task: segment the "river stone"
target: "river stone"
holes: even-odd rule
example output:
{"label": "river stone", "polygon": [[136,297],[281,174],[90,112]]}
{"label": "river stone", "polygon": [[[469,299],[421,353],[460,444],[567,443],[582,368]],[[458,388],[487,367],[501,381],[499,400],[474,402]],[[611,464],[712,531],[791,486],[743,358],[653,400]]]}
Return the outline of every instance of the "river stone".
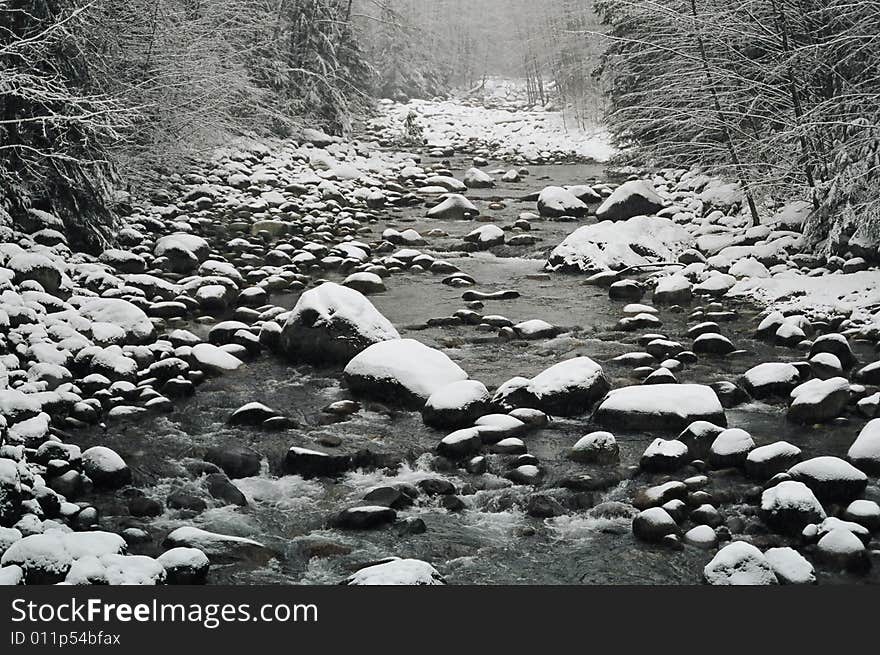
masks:
{"label": "river stone", "polygon": [[22,493],[20,472],[17,463],[10,459],[0,458],[0,527],[9,526],[13,524],[19,519],[22,512]]}
{"label": "river stone", "polygon": [[658,507],[654,507],[642,511],[633,518],[632,526],[633,534],[637,539],[651,543],[660,543],[668,535],[673,535],[678,534],[679,528],[677,524],[665,509]]}
{"label": "river stone", "polygon": [[610,388],[610,382],[599,365],[588,357],[577,357],[557,363],[530,379],[520,377],[511,379],[500,386],[493,397],[493,402],[509,411],[518,408],[527,408],[538,409],[551,415],[574,416],[588,412],[595,402],[604,396]]}
{"label": "river stone", "polygon": [[780,363],[768,362],[757,365],[745,372],[741,379],[742,386],[751,396],[757,399],[763,399],[772,396],[788,396],[799,382],[801,377],[797,368],[790,363]]}
{"label": "river stone", "polygon": [[680,441],[674,440],[666,440],[658,438],[649,445],[641,457],[639,466],[644,470],[650,472],[674,472],[686,464],[689,458],[688,447]]}
{"label": "river stone", "polygon": [[714,333],[706,333],[698,336],[694,339],[693,346],[693,352],[698,354],[727,355],[735,351],[737,349],[728,338],[720,334]]}
{"label": "river stone", "polygon": [[768,480],[777,474],[787,470],[800,461],[802,452],[800,448],[784,441],[780,441],[758,447],[749,452],[745,462],[745,472],[748,477],[759,480]]}
{"label": "river stone", "polygon": [[325,282],[320,287],[303,292],[284,325],[279,345],[281,352],[294,360],[320,364],[321,363],[347,362],[372,344],[399,339],[399,334],[392,324],[358,291],[330,282]]}
{"label": "river stone", "polygon": [[374,529],[394,522],[397,517],[396,511],[388,507],[367,505],[344,509],[331,519],[331,524],[336,527],[344,529],[365,530]]}
{"label": "river stone", "polygon": [[847,452],[847,458],[857,467],[872,474],[880,474],[880,419],[873,419],[866,424]]}
{"label": "river stone", "polygon": [[695,421],[702,420],[726,426],[726,418],[722,407],[715,393],[710,387],[696,384],[664,384],[666,385],[632,386],[611,391],[597,409],[593,419],[600,425],[635,430],[658,432],[680,431]]}
{"label": "river stone", "polygon": [[710,465],[717,469],[744,466],[748,453],[755,448],[755,443],[750,434],[739,428],[729,428],[720,433],[711,446],[708,460]]}
{"label": "river stone", "polygon": [[132,478],[131,471],[124,461],[115,451],[103,446],[96,446],[86,450],[82,454],[83,471],[97,487],[117,488],[130,484]]}
{"label": "river stone", "polygon": [[443,352],[429,347],[414,339],[397,339],[373,344],[354,357],[344,369],[344,377],[347,385],[355,393],[375,399],[418,408],[422,408],[430,396],[451,383],[468,379],[468,375]]}
{"label": "river stone", "polygon": [[789,585],[809,585],[817,583],[813,565],[797,551],[789,547],[779,547],[767,550],[764,555],[771,566],[780,584]]}
{"label": "river stone", "polygon": [[672,275],[660,279],[657,283],[653,295],[653,301],[658,304],[677,305],[687,304],[693,298],[692,290],[693,286],[689,280],[683,276],[679,275]]}
{"label": "river stone", "polygon": [[818,559],[827,565],[854,572],[862,572],[870,568],[871,562],[868,552],[863,542],[854,534],[848,530],[842,528],[838,528],[830,531],[818,541],[816,554]]}
{"label": "river stone", "polygon": [[708,421],[695,421],[686,427],[676,438],[687,446],[691,459],[706,460],[709,456],[712,443],[726,429]]}
{"label": "river stone", "polygon": [[805,484],[788,479],[764,491],[761,498],[761,516],[765,523],[775,531],[785,534],[794,535],[800,534],[806,525],[817,523],[825,519],[825,512],[819,501],[813,493]]}
{"label": "river stone", "polygon": [[596,211],[597,220],[623,221],[636,216],[645,215],[653,215],[663,209],[665,203],[657,193],[650,181],[641,179],[626,182],[617,188],[600,206]]}
{"label": "river stone", "polygon": [[205,461],[212,463],[218,466],[232,479],[252,477],[260,473],[262,455],[249,447],[238,445],[230,445],[228,446],[216,446],[208,449],[204,457]]}
{"label": "river stone", "polygon": [[446,196],[440,203],[429,209],[426,215],[430,218],[446,220],[462,220],[476,216],[480,213],[476,206],[465,197],[459,194],[451,193]]}
{"label": "river stone", "polygon": [[876,531],[880,530],[880,505],[873,501],[861,499],[856,500],[849,504],[844,512],[843,517],[845,520],[858,523],[871,531]]}
{"label": "river stone", "polygon": [[685,543],[707,550],[713,549],[718,544],[718,538],[714,529],[707,525],[697,525],[686,532],[683,537]]}
{"label": "river stone", "polygon": [[639,490],[634,497],[633,504],[639,510],[662,506],[674,499],[683,500],[687,498],[688,493],[688,489],[686,485],[679,481],[671,481],[648,488]]}
{"label": "river stone", "polygon": [[545,217],[556,218],[564,216],[573,216],[578,217],[585,216],[589,210],[588,206],[569,191],[562,187],[554,186],[550,186],[543,189],[538,196],[537,204],[537,208],[540,215]]}
{"label": "river stone", "polygon": [[240,407],[233,412],[228,421],[230,425],[241,426],[257,426],[261,425],[267,420],[279,416],[279,412],[259,402],[250,402]]}
{"label": "river stone", "polygon": [[846,370],[851,368],[855,362],[855,357],[849,344],[845,336],[838,334],[827,334],[819,337],[814,340],[810,348],[809,357],[811,358],[820,353],[830,353],[836,356]]}
{"label": "river stone", "polygon": [[704,569],[703,573],[707,582],[712,585],[774,585],[779,583],[770,563],[756,546],[742,541],[735,541],[720,550]]}
{"label": "river stone", "polygon": [[86,556],[100,556],[106,554],[122,554],[127,546],[125,540],[119,535],[101,531],[77,532],[61,532],[57,530],[50,530],[41,534],[28,535],[12,544],[0,558],[0,563],[3,567],[12,566],[21,566],[27,584],[53,584],[63,580],[76,560]]}
{"label": "river stone", "polygon": [[210,561],[206,554],[197,548],[177,547],[166,551],[155,559],[165,570],[167,584],[176,585],[198,585],[205,584],[210,567]]}
{"label": "river stone", "polygon": [[818,498],[823,501],[840,502],[851,501],[863,493],[867,485],[867,476],[861,471],[845,461],[834,456],[820,456],[799,463],[789,469],[788,473],[792,479],[802,482],[812,489]]}
{"label": "river stone", "polygon": [[442,439],[436,448],[439,454],[452,459],[459,459],[479,452],[483,444],[481,433],[479,428],[472,427],[455,431]]}
{"label": "river stone", "polygon": [[790,395],[793,400],[789,407],[787,416],[789,420],[803,424],[810,424],[826,422],[840,415],[850,402],[850,386],[848,380],[842,377],[835,377],[827,380],[814,379],[806,382],[793,389]]}
{"label": "river stone", "polygon": [[245,560],[266,563],[274,554],[265,546],[258,542],[247,538],[217,533],[190,526],[182,526],[169,533],[163,542],[163,547],[169,550],[181,547],[198,549],[204,553],[212,562],[221,563]]}
{"label": "river stone", "polygon": [[426,562],[414,559],[407,559],[393,558],[360,569],[341,584],[353,586],[368,586],[372,585],[387,586],[405,586],[444,585],[445,581],[436,569]]}
{"label": "river stone", "polygon": [[441,388],[430,396],[422,410],[422,417],[425,424],[436,428],[450,428],[463,427],[471,424],[488,410],[489,403],[491,396],[483,383],[473,380],[463,380],[452,383]]}

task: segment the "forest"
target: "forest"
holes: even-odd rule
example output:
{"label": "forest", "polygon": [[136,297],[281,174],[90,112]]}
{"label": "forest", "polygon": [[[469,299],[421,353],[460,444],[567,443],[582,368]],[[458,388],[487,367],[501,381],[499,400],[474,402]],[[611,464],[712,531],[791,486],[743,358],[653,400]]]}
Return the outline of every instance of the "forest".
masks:
{"label": "forest", "polygon": [[814,204],[807,233],[831,252],[843,237],[876,241],[880,232],[878,120],[880,4],[839,0],[551,0],[547,2],[439,0],[136,0],[1,0],[0,5],[0,205],[6,221],[31,207],[56,211],[86,245],[105,242],[120,190],[136,190],[143,180],[240,134],[288,135],[312,120],[334,133],[348,132],[376,98],[432,97],[458,89],[478,89],[488,76],[523,77],[535,105],[562,104],[573,123],[609,126],[626,164],[696,167],[740,181],[755,222],[763,203],[801,196]]}

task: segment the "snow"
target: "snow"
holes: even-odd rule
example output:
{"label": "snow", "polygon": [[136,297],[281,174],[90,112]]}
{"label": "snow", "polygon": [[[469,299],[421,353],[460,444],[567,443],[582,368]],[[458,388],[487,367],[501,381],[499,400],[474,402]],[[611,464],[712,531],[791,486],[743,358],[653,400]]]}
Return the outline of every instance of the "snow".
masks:
{"label": "snow", "polygon": [[344,582],[349,585],[380,585],[384,586],[401,585],[440,585],[445,584],[438,571],[428,563],[420,560],[395,558],[390,561],[366,567],[359,570]]}
{"label": "snow", "polygon": [[820,456],[799,463],[789,469],[789,474],[793,476],[801,476],[821,482],[831,482],[840,480],[858,482],[864,481],[868,478],[864,473],[842,459],[831,456]]}
{"label": "snow", "polygon": [[835,528],[830,531],[821,538],[817,544],[820,551],[838,556],[850,556],[862,553],[865,549],[863,542],[851,531],[841,528]]}
{"label": "snow", "polygon": [[160,555],[156,559],[166,570],[181,567],[189,567],[195,569],[199,569],[209,565],[209,560],[206,554],[197,548],[185,547],[177,547],[169,550]]}
{"label": "snow", "polygon": [[496,144],[492,154],[498,158],[523,158],[536,161],[542,153],[561,153],[568,156],[606,161],[615,153],[610,136],[604,129],[586,131],[567,125],[562,112],[549,112],[542,109],[491,109],[480,106],[470,106],[454,99],[444,100],[412,100],[405,104],[395,103],[384,107],[385,115],[381,121],[393,129],[399,130],[409,112],[414,111],[429,143],[448,144],[461,150],[472,142]]}
{"label": "snow", "polygon": [[742,541],[735,541],[720,550],[704,569],[704,575],[708,583],[714,585],[771,585],[779,583],[769,562],[759,549],[753,545]]}
{"label": "snow", "polygon": [[576,269],[589,273],[620,269],[652,263],[676,261],[680,254],[693,246],[693,239],[688,231],[667,218],[640,216],[624,221],[605,221],[580,227],[567,237],[551,252],[547,264],[552,270],[567,269]]}
{"label": "snow", "polygon": [[443,352],[429,347],[414,339],[398,339],[390,341],[382,341],[367,348],[352,359],[344,369],[345,376],[351,382],[353,378],[359,379],[358,386],[370,385],[370,380],[380,382],[389,382],[404,388],[414,396],[426,400],[434,393],[453,382],[467,379],[468,375]]}

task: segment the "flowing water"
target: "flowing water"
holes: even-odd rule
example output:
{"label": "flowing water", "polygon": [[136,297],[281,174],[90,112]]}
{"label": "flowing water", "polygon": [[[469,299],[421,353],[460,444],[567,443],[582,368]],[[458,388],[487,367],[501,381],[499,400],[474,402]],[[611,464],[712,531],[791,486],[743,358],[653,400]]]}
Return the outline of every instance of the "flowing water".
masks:
{"label": "flowing water", "polygon": [[[134,470],[136,484],[159,499],[172,487],[199,488],[184,467],[188,458],[198,458],[208,446],[244,443],[266,456],[262,475],[235,482],[249,500],[248,508],[213,506],[195,518],[168,511],[147,525],[155,540],[132,551],[155,554],[165,534],[179,525],[195,525],[213,531],[255,538],[278,553],[271,561],[241,561],[212,568],[211,583],[270,584],[335,583],[366,562],[394,555],[427,560],[453,584],[533,583],[538,584],[655,584],[696,583],[712,554],[689,546],[677,551],[635,542],[628,521],[591,518],[587,508],[552,519],[533,519],[522,509],[533,488],[503,486],[501,477],[431,470],[432,451],[444,434],[424,426],[419,414],[368,403],[347,421],[328,424],[320,410],[330,402],[350,397],[341,382],[341,370],[294,366],[266,353],[235,373],[205,382],[195,396],[178,404],[175,412],[112,425],[105,431],[81,436],[83,447],[99,442],[119,451]],[[641,349],[636,341],[639,334],[614,330],[624,304],[610,300],[605,289],[584,285],[582,275],[543,274],[543,255],[578,226],[572,222],[534,221],[532,233],[541,240],[537,246],[470,255],[460,252],[461,237],[482,223],[428,220],[420,207],[392,210],[362,239],[377,241],[385,227],[446,230],[450,237],[431,238],[423,251],[452,262],[477,280],[477,291],[516,289],[522,296],[512,301],[487,301],[483,314],[501,314],[515,321],[539,318],[566,328],[566,334],[548,341],[507,341],[467,325],[425,328],[427,318],[447,316],[464,306],[461,289],[443,285],[439,275],[406,271],[385,280],[389,290],[370,299],[407,336],[442,349],[474,377],[491,388],[516,375],[532,376],[556,362],[575,355],[588,355],[603,364],[615,387],[636,383],[629,367],[609,363],[614,356]],[[415,508],[399,511],[399,517],[420,516],[428,527],[425,534],[403,535],[394,527],[362,532],[327,529],[328,516],[359,501],[372,487],[443,477],[464,488],[465,511],[451,513],[423,495]],[[336,482],[280,475],[280,460],[290,445],[309,445],[318,434],[336,435],[347,445],[365,445],[402,455],[401,468],[351,473]],[[753,403],[728,411],[728,424],[748,430],[759,445],[782,439],[801,446],[807,454],[843,455],[863,422],[856,420],[818,429],[788,424],[782,407]],[[722,324],[722,331],[747,354],[730,358],[706,358],[676,374],[680,382],[731,380],[760,361],[798,360],[800,352],[770,347],[752,338],[757,308],[738,305],[740,319]],[[469,193],[485,215],[507,224],[535,206],[515,199],[549,184],[579,184],[602,178],[602,168],[595,165],[534,166],[524,182]],[[585,472],[606,476],[609,467],[589,467],[566,461],[565,452],[580,436],[595,429],[587,417],[555,420],[552,425],[523,439],[548,472],[545,489],[567,475]],[[617,432],[621,453],[620,479],[591,500],[630,500],[634,489],[664,479],[631,471],[654,434]],[[257,400],[288,414],[302,423],[299,430],[276,433],[227,426],[226,420],[236,407]],[[738,499],[750,485],[741,477],[715,476],[708,490],[730,501],[719,508],[726,518],[742,511]],[[687,314],[661,310],[662,332],[688,346]],[[92,498],[102,509],[105,522],[116,527],[127,524],[124,498]],[[272,297],[280,306],[293,307],[297,297]],[[493,211],[486,208],[490,201],[501,200],[507,207]],[[850,580],[842,575],[820,574],[823,581]],[[459,178],[467,163],[457,160],[451,164]],[[195,324],[186,327],[204,336],[209,326]],[[868,489],[867,498],[880,498],[876,484]]]}

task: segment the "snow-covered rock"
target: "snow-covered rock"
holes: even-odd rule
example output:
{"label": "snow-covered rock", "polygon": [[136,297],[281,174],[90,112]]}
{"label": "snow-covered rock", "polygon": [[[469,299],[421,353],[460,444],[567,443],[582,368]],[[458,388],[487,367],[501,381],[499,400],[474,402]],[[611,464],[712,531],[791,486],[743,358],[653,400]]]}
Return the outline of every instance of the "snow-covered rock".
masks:
{"label": "snow-covered rock", "polygon": [[615,464],[620,460],[619,447],[613,434],[605,431],[596,431],[581,437],[571,448],[568,457],[574,461],[586,464]]}
{"label": "snow-covered rock", "polygon": [[664,206],[663,200],[658,194],[649,180],[640,179],[626,182],[617,188],[600,206],[595,213],[600,221],[608,220],[613,221],[624,221],[633,217],[644,215],[648,216],[658,213]]}
{"label": "snow-covered rock", "polygon": [[781,472],[785,471],[801,460],[801,449],[785,441],[780,441],[755,448],[749,452],[745,462],[745,471],[747,476],[759,480],[766,480]]}
{"label": "snow-covered rock", "polygon": [[550,217],[573,216],[584,216],[588,211],[588,206],[569,191],[562,187],[556,186],[550,186],[545,188],[540,192],[537,203],[538,212],[542,216]]}
{"label": "snow-covered rock", "polygon": [[421,560],[394,558],[388,561],[372,565],[361,569],[345,580],[343,584],[356,586],[375,585],[390,586],[413,585],[442,585],[446,583],[437,570],[431,565]]}
{"label": "snow-covered rock", "polygon": [[182,547],[198,549],[204,553],[213,561],[228,561],[237,559],[241,557],[266,557],[269,553],[265,546],[256,541],[242,537],[220,534],[189,526],[182,526],[169,533],[163,543],[164,548],[170,549]]}
{"label": "snow-covered rock", "polygon": [[667,535],[674,535],[679,533],[679,526],[666,510],[660,507],[654,507],[642,511],[634,517],[632,524],[632,529],[635,537],[640,540],[655,543],[662,541]]}
{"label": "snow-covered rock", "polygon": [[786,480],[764,491],[761,500],[761,514],[763,519],[770,527],[778,532],[794,535],[799,534],[806,525],[817,523],[825,519],[826,515],[822,505],[810,489],[803,483],[791,480]]}
{"label": "snow-covered rock", "polygon": [[779,547],[767,550],[764,555],[771,566],[780,584],[795,585],[815,584],[816,580],[814,568],[810,562],[794,549],[789,547]]}
{"label": "snow-covered rock", "polygon": [[680,431],[695,421],[702,420],[721,425],[727,425],[724,410],[713,389],[707,386],[694,384],[660,384],[647,386],[631,386],[611,391],[596,410],[595,419],[599,424],[635,430],[658,431]]}
{"label": "snow-covered rock", "polygon": [[73,585],[151,585],[164,584],[166,577],[166,572],[163,566],[155,559],[141,555],[133,555],[129,556],[112,553],[100,555],[87,555],[76,560],[70,568],[65,578],[65,583]]}
{"label": "snow-covered rock", "polygon": [[788,363],[765,362],[757,365],[746,371],[741,378],[741,383],[744,389],[754,398],[761,399],[773,396],[788,396],[800,380],[800,373],[796,367]]}
{"label": "snow-covered rock", "polygon": [[166,574],[166,580],[168,584],[204,584],[210,567],[210,561],[206,554],[197,548],[185,547],[175,547],[161,554],[156,560],[164,569]]}
{"label": "snow-covered rock", "polygon": [[770,563],[760,550],[753,545],[742,541],[735,541],[720,550],[704,569],[704,576],[707,582],[712,585],[771,585],[778,584],[778,580]]}
{"label": "snow-covered rock", "polygon": [[200,263],[206,260],[210,251],[210,246],[204,239],[194,234],[179,232],[159,238],[154,248],[154,256],[168,259],[170,271],[181,273],[188,273],[197,269]]}
{"label": "snow-covered rock", "polygon": [[679,255],[693,246],[693,238],[685,229],[667,218],[652,216],[640,216],[621,222],[605,221],[580,227],[567,237],[553,250],[548,259],[548,266],[554,270],[570,270],[594,273],[648,264],[676,261]]}
{"label": "snow-covered rock", "polygon": [[557,363],[530,379],[520,377],[511,379],[500,386],[493,397],[493,402],[509,410],[524,407],[538,409],[549,414],[572,416],[582,414],[590,409],[594,403],[605,395],[610,388],[610,384],[600,365],[588,357],[577,357]]}
{"label": "snow-covered rock", "polygon": [[126,548],[126,542],[120,535],[101,531],[79,532],[62,532],[55,529],[39,534],[32,534],[12,544],[0,559],[0,565],[4,566],[17,565],[21,567],[29,584],[42,584],[58,582],[64,578],[76,560],[89,556],[98,557],[109,554],[122,554]]}
{"label": "snow-covered rock", "polygon": [[818,498],[823,501],[849,501],[859,496],[867,486],[867,476],[861,471],[842,459],[831,456],[820,456],[801,462],[790,468],[788,472],[792,479],[802,482],[812,489]]}
{"label": "snow-covered rock", "polygon": [[117,298],[73,298],[70,303],[78,306],[78,311],[80,315],[94,322],[106,323],[114,325],[122,329],[125,335],[124,344],[138,344],[150,342],[155,336],[155,328],[146,313],[134,304],[125,300]]}
{"label": "snow-covered rock", "polygon": [[866,424],[847,452],[848,459],[860,469],[875,474],[880,472],[880,419],[873,419]]}
{"label": "snow-covered rock", "polygon": [[346,362],[369,346],[382,342],[399,339],[400,335],[391,323],[358,291],[327,281],[320,286],[303,293],[288,317],[281,334],[280,349],[285,355],[294,359],[317,363]]}
{"label": "snow-covered rock", "polygon": [[241,367],[243,364],[242,360],[227,352],[221,348],[212,344],[205,343],[201,343],[192,347],[192,357],[205,373],[218,375],[234,371]]}
{"label": "snow-covered rock", "polygon": [[710,446],[709,457],[709,463],[716,468],[723,468],[744,466],[748,453],[755,447],[755,443],[750,434],[741,428],[729,428],[720,433]]}
{"label": "snow-covered rock", "polygon": [[788,410],[788,418],[793,421],[804,424],[821,423],[832,419],[838,416],[844,411],[850,400],[850,391],[848,379],[841,377],[836,377],[826,380],[814,379],[806,382],[793,389],[790,395],[793,400]]}
{"label": "snow-covered rock", "polygon": [[440,203],[428,210],[427,215],[428,218],[449,220],[462,220],[476,216],[480,213],[476,206],[469,200],[465,197],[459,194],[448,194]]}
{"label": "snow-covered rock", "polygon": [[422,407],[430,396],[448,384],[467,379],[468,375],[444,353],[412,339],[397,339],[373,344],[354,357],[344,369],[345,380],[350,389],[356,393],[383,400]]}
{"label": "snow-covered rock", "polygon": [[102,446],[96,446],[83,451],[82,456],[83,470],[96,486],[108,488],[117,488],[131,483],[131,471],[123,459],[112,449]]}
{"label": "snow-covered rock", "polygon": [[423,420],[427,425],[440,428],[455,428],[470,425],[478,418],[487,412],[491,396],[484,384],[475,380],[462,380],[446,385],[435,392],[430,396],[422,409]]}

